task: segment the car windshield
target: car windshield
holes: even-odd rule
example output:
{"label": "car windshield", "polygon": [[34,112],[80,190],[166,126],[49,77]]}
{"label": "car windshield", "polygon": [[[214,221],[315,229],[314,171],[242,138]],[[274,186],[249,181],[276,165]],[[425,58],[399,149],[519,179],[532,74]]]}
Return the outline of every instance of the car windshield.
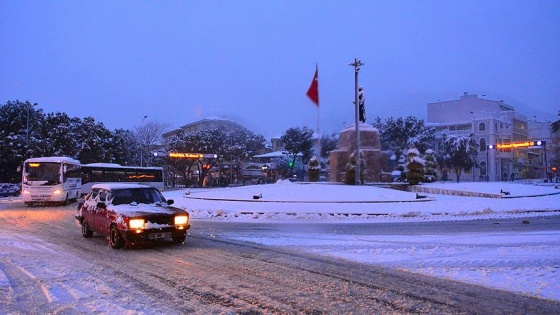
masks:
{"label": "car windshield", "polygon": [[165,203],[165,199],[157,189],[153,188],[135,188],[133,189],[118,189],[111,192],[112,199],[111,203],[114,205],[137,203],[151,204],[152,203]]}

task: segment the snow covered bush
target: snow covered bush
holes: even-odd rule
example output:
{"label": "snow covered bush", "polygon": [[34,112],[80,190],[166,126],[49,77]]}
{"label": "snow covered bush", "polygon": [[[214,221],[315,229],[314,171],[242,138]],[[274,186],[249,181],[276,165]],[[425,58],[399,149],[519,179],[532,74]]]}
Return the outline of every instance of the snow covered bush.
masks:
{"label": "snow covered bush", "polygon": [[400,172],[400,179],[399,177],[398,181],[404,181],[406,178],[406,172],[407,172],[405,164],[405,156],[401,154],[398,160],[396,170]]}
{"label": "snow covered bush", "polygon": [[419,156],[420,154],[418,150],[413,145],[406,153],[406,158],[407,164],[406,166],[408,170],[406,176],[408,183],[412,185],[417,185],[423,180],[424,176],[424,160]]}
{"label": "snow covered bush", "polygon": [[[354,185],[356,182],[356,159],[354,154],[353,152],[350,156],[349,161],[346,165],[345,168],[345,183],[347,184]],[[360,151],[360,181],[363,182],[365,177],[365,164],[362,153]]]}
{"label": "snow covered bush", "polygon": [[310,160],[308,164],[308,171],[309,181],[313,182],[317,182],[319,181],[320,173],[320,167],[319,162],[315,156],[310,159]]}
{"label": "snow covered bush", "polygon": [[433,150],[429,149],[425,151],[424,160],[424,177],[422,181],[428,183],[437,181],[439,179],[438,164],[434,155],[435,154]]}

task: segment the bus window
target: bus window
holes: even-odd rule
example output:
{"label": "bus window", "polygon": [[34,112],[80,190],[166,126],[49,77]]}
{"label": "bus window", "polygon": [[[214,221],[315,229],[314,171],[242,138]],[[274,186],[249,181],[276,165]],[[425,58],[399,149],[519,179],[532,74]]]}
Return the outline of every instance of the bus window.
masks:
{"label": "bus window", "polygon": [[104,181],[103,171],[101,170],[92,170],[91,175],[91,182],[104,182],[105,180]]}

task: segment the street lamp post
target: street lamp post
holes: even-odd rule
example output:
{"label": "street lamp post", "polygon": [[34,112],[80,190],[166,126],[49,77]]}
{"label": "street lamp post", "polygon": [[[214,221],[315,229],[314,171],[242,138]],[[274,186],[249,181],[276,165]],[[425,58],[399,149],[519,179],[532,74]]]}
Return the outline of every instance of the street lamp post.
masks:
{"label": "street lamp post", "polygon": [[[475,132],[475,113],[472,111],[470,111],[470,113],[472,116],[472,136],[476,141]],[[472,172],[473,182],[475,181],[475,169],[476,161],[473,162],[475,162],[472,168]]]}
{"label": "street lamp post", "polygon": [[356,136],[355,143],[356,148],[355,151],[356,162],[355,173],[355,185],[361,185],[361,168],[360,161],[361,163],[360,154],[360,146],[359,123],[359,110],[358,87],[358,73],[361,66],[365,65],[359,59],[355,58],[354,62],[349,65],[354,67],[355,71],[355,102],[354,100],[355,106],[355,138]]}
{"label": "street lamp post", "polygon": [[[143,144],[140,138],[140,148],[141,146],[140,159],[141,160],[140,167],[144,166],[143,165]],[[144,121],[147,117],[147,115],[145,115],[142,120],[140,127],[140,131],[141,133],[141,128]]]}
{"label": "street lamp post", "polygon": [[30,108],[34,107],[38,105],[37,103],[32,104],[34,105],[28,106],[27,107],[26,127],[26,145],[25,143],[26,150],[25,154],[27,157],[28,151],[28,147],[29,129],[29,124]]}
{"label": "street lamp post", "polygon": [[486,173],[487,182],[489,182],[489,177],[490,171],[489,173],[490,168],[489,159],[489,150],[493,149],[495,147],[492,145],[487,145],[486,149],[487,155]]}

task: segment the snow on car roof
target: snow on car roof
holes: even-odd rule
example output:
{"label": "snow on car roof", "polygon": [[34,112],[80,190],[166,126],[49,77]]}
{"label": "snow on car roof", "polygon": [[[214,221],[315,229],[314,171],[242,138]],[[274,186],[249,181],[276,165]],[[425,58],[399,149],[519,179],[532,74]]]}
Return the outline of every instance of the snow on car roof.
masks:
{"label": "snow on car roof", "polygon": [[148,188],[152,188],[152,186],[139,184],[125,183],[102,183],[98,184],[93,184],[92,189],[96,188],[109,190],[122,189],[129,189]]}

